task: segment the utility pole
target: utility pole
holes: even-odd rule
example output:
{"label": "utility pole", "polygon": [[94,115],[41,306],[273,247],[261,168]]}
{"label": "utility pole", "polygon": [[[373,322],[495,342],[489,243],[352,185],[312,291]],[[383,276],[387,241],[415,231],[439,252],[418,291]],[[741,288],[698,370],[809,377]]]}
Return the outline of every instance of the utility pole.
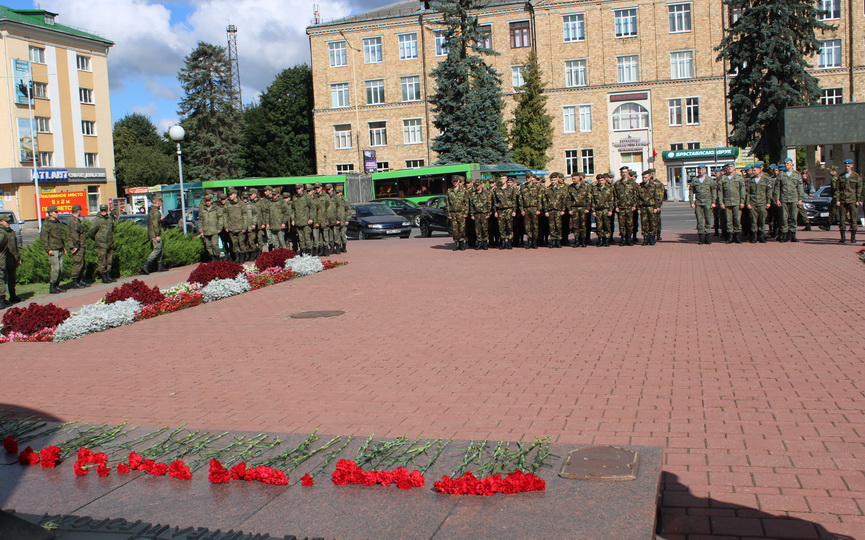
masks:
{"label": "utility pole", "polygon": [[242,110],[242,102],[239,63],[237,48],[237,29],[235,25],[231,24],[226,27],[228,47],[228,55],[232,93],[232,101],[236,109]]}

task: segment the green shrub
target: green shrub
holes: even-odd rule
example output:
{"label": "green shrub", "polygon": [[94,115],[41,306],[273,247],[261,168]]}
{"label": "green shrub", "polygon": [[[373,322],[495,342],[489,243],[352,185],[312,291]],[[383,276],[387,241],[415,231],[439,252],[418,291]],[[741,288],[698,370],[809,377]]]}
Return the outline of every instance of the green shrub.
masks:
{"label": "green shrub", "polygon": [[163,231],[163,241],[164,251],[163,256],[165,264],[172,267],[180,266],[184,266],[201,262],[205,252],[204,244],[199,236],[191,234],[184,235],[181,228],[173,228]]}

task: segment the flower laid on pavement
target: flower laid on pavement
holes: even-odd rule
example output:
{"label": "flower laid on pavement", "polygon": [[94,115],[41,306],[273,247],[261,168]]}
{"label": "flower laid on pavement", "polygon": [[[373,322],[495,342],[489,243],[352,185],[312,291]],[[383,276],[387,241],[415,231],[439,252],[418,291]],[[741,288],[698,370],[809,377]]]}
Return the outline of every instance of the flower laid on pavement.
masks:
{"label": "flower laid on pavement", "polygon": [[520,471],[514,471],[503,477],[499,474],[480,479],[476,478],[472,472],[468,471],[459,477],[454,479],[444,474],[442,480],[434,483],[434,490],[440,493],[463,495],[479,495],[490,496],[496,493],[511,494],[532,491],[544,491],[546,486],[544,480],[531,473],[524,473]]}
{"label": "flower laid on pavement", "polygon": [[332,474],[332,482],[337,485],[361,485],[370,486],[378,484],[385,486],[395,485],[401,489],[410,489],[414,487],[421,487],[425,485],[425,477],[417,470],[409,472],[404,466],[391,471],[379,470],[364,471],[354,461],[342,459],[337,462],[336,469]]}

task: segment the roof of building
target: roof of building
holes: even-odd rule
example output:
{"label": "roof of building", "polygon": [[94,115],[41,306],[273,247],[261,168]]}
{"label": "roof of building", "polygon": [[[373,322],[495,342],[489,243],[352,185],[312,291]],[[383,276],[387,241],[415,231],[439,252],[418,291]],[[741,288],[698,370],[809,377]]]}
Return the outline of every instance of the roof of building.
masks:
{"label": "roof of building", "polygon": [[[358,14],[313,25],[311,27],[323,27],[358,22],[378,20],[408,16],[417,14],[423,12],[435,12],[434,5],[435,1],[426,1],[426,8],[421,10],[421,0],[402,0],[367,12]],[[484,0],[482,7],[511,4],[523,4],[526,0]]]}
{"label": "roof of building", "polygon": [[52,20],[59,14],[44,10],[30,10],[14,9],[3,6],[0,6],[0,22],[9,21],[31,26],[37,27],[51,31],[96,41],[109,45],[113,45],[115,43],[103,37],[77,29],[72,27],[59,24],[46,22],[48,20]]}

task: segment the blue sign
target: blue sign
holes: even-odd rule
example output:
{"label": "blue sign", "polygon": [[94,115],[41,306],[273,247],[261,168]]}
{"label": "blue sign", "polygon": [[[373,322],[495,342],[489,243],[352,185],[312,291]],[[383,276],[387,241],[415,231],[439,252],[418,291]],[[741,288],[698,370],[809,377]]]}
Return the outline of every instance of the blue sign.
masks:
{"label": "blue sign", "polygon": [[42,169],[38,170],[37,169],[38,179],[41,182],[68,182],[68,171],[65,169],[57,169],[47,170]]}

